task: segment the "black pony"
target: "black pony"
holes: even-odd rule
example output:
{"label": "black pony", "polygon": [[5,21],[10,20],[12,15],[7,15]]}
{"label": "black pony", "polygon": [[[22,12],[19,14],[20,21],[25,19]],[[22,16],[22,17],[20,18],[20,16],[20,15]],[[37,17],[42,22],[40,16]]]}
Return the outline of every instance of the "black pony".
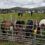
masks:
{"label": "black pony", "polygon": [[27,38],[31,37],[29,36],[32,35],[33,25],[33,21],[32,20],[28,20],[27,25],[25,30],[26,34],[26,38]]}

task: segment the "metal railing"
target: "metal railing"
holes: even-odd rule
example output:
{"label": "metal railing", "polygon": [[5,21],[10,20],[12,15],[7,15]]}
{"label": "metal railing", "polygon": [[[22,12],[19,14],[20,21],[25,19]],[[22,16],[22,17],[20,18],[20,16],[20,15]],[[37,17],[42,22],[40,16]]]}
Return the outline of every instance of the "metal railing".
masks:
{"label": "metal railing", "polygon": [[[32,28],[25,28],[27,27],[25,26],[30,26],[30,25],[22,25],[21,29],[20,27],[18,31],[16,25],[15,26],[15,31],[12,27],[11,31],[10,29],[4,30],[6,33],[3,33],[0,25],[0,33],[1,31],[0,36],[0,40],[6,40],[10,42],[11,41],[16,43],[17,42],[23,43],[23,45],[45,45],[45,29],[43,30],[44,29],[40,29],[40,34],[38,34],[34,32],[30,32],[31,31],[26,32],[26,29],[28,30],[32,30],[33,31],[34,29],[34,24],[33,26],[32,24],[33,28],[31,29]],[[27,37],[26,33],[29,34]],[[34,35],[34,33],[35,33],[35,34]]]}

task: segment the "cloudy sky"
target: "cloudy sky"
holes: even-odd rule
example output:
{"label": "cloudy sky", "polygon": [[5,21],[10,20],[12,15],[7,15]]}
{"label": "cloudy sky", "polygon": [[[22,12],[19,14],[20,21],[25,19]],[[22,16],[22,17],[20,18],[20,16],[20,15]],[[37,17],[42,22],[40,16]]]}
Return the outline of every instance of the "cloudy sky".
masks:
{"label": "cloudy sky", "polygon": [[17,7],[21,7],[28,8],[32,8],[41,6],[45,6],[45,0],[0,0],[0,8],[6,8]]}

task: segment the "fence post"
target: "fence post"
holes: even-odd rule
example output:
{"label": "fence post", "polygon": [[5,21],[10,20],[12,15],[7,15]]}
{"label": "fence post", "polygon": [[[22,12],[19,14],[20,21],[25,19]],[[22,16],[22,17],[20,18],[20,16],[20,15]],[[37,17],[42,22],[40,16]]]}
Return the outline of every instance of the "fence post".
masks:
{"label": "fence post", "polygon": [[36,34],[34,34],[32,38],[32,45],[36,45]]}
{"label": "fence post", "polygon": [[[34,33],[32,37],[32,45],[36,45],[36,32],[34,30],[33,34]],[[37,22],[36,25],[37,27]],[[34,24],[33,27],[34,29]]]}

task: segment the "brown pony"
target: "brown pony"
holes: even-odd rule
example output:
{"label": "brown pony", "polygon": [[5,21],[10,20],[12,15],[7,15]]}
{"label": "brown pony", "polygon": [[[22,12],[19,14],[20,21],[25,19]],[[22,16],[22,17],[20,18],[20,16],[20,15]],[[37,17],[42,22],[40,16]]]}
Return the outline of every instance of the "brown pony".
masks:
{"label": "brown pony", "polygon": [[10,30],[10,26],[12,26],[12,23],[10,21],[6,20],[4,20],[3,22],[2,20],[1,29],[3,33],[6,33],[5,29],[6,30]]}

